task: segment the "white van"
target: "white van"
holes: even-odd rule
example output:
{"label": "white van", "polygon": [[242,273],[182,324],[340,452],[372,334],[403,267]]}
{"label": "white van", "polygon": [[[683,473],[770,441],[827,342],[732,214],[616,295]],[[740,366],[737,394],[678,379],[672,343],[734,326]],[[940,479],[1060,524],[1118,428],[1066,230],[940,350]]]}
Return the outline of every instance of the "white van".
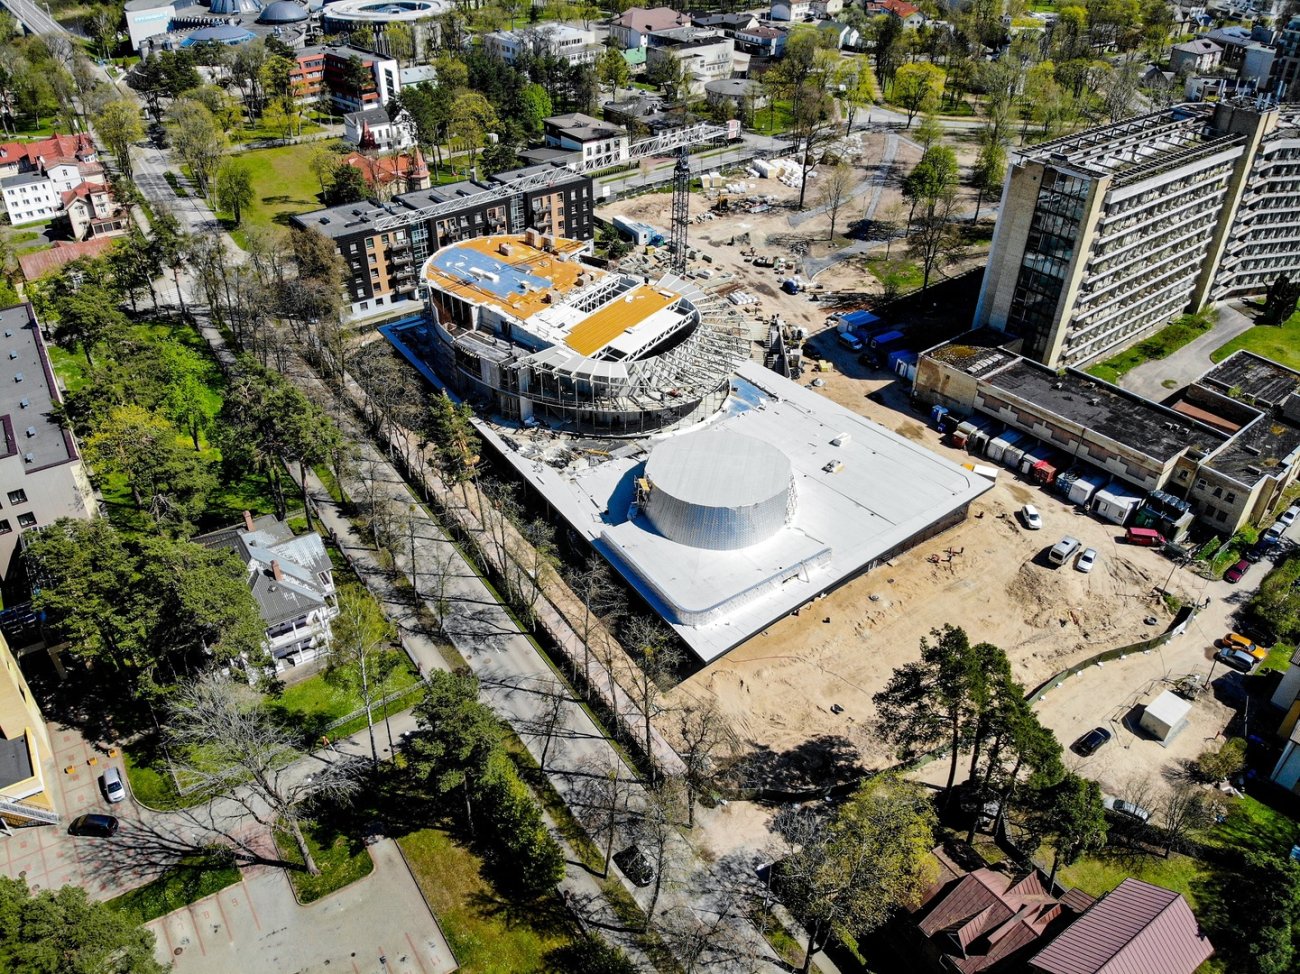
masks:
{"label": "white van", "polygon": [[1081,541],[1070,536],[1065,536],[1049,551],[1048,558],[1053,564],[1059,566],[1065,564],[1081,546]]}

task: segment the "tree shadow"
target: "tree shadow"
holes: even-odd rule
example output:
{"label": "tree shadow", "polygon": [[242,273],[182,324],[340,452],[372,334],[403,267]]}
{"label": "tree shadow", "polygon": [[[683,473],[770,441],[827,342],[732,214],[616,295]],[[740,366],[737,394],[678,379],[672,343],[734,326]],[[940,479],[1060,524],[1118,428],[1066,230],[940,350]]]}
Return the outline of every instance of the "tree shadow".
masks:
{"label": "tree shadow", "polygon": [[776,751],[764,744],[751,744],[749,751],[728,767],[725,778],[736,790],[761,800],[776,801],[798,800],[835,793],[855,787],[865,773],[857,747],[843,735],[823,734],[808,739],[785,751]]}

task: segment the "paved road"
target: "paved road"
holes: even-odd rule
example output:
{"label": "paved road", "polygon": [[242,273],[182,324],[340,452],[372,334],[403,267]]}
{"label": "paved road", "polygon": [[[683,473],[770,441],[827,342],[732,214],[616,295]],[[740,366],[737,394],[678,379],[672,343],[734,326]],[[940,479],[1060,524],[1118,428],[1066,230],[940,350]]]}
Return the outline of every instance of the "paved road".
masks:
{"label": "paved road", "polygon": [[[1210,356],[1213,351],[1254,326],[1254,321],[1234,305],[1219,305],[1219,316],[1216,326],[1164,359],[1147,362],[1135,368],[1122,377],[1120,384],[1123,388],[1157,401],[1167,398],[1176,389],[1186,386],[1212,365]],[[1174,384],[1172,389],[1163,384],[1171,380]]]}
{"label": "paved road", "polygon": [[3,0],[3,6],[32,33],[42,35],[68,33],[48,12],[48,7],[28,0]]}

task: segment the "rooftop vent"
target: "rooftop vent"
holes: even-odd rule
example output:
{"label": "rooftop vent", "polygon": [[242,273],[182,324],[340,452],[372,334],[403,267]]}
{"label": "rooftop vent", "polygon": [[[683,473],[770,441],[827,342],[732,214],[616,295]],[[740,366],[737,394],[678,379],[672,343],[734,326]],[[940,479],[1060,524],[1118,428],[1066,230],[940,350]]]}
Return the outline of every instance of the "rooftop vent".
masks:
{"label": "rooftop vent", "polygon": [[9,353],[9,360],[17,359],[18,355],[17,351],[11,350]]}
{"label": "rooftop vent", "polygon": [[14,382],[21,382],[25,379],[23,373],[20,372],[15,375]]}
{"label": "rooftop vent", "polygon": [[35,458],[33,453],[27,453],[23,456],[26,463],[33,463]]}
{"label": "rooftop vent", "polygon": [[20,408],[27,409],[30,405],[30,400],[25,398],[20,401]]}
{"label": "rooftop vent", "polygon": [[13,337],[13,332],[9,329],[4,330],[4,337]]}
{"label": "rooftop vent", "polygon": [[27,437],[31,438],[35,436],[37,432],[35,426],[29,426],[25,431]]}

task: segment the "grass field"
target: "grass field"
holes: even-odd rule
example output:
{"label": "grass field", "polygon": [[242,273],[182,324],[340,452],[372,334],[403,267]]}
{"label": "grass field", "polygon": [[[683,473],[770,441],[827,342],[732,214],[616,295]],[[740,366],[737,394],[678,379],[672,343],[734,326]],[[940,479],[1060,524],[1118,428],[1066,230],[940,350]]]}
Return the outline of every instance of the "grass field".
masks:
{"label": "grass field", "polygon": [[754,111],[753,130],[759,134],[770,135],[786,131],[790,128],[793,116],[789,102],[775,101],[769,105]]}
{"label": "grass field", "polygon": [[1156,855],[1135,854],[1117,849],[1105,850],[1099,855],[1085,856],[1073,865],[1061,868],[1059,878],[1064,885],[1081,889],[1094,896],[1099,896],[1117,887],[1125,878],[1132,877],[1182,893],[1195,911],[1197,904],[1197,892],[1211,875],[1211,869],[1197,859],[1175,854],[1166,859]]}
{"label": "grass field", "polygon": [[[330,680],[322,673],[288,686],[272,707],[286,721],[303,728],[305,737],[312,740],[319,738],[326,726],[361,709],[364,703],[355,691]],[[373,708],[376,726],[388,715],[409,708],[419,699],[418,690],[419,679],[403,652],[394,650],[396,666],[386,686],[376,696],[385,696],[396,691],[411,690],[410,694],[393,701],[388,706]],[[341,737],[365,727],[365,717],[361,717],[330,732],[330,737]],[[376,733],[381,736],[384,732],[377,726]]]}
{"label": "grass field", "polygon": [[132,918],[136,923],[144,923],[197,901],[239,881],[239,869],[226,859],[196,856],[156,880],[108,901],[109,905]]}
{"label": "grass field", "polygon": [[[253,181],[254,199],[242,216],[245,224],[268,226],[284,223],[287,216],[316,209],[321,206],[319,181],[309,168],[309,162],[313,153],[320,147],[320,143],[305,143],[297,145],[250,150],[232,157],[248,167]],[[230,213],[220,213],[221,218],[230,218]]]}
{"label": "grass field", "polygon": [[[358,829],[354,828],[348,816],[342,815],[338,821],[332,821],[329,810],[322,810],[322,817],[303,829],[313,858],[322,872],[318,877],[301,870],[289,870],[287,873],[300,901],[306,903],[315,901],[364,877],[373,871],[373,863]],[[291,837],[277,831],[276,841],[281,857],[287,861],[300,864],[302,860],[296,844]]]}
{"label": "grass field", "polygon": [[1291,368],[1300,369],[1300,311],[1281,326],[1256,326],[1228,342],[1212,353],[1211,360],[1217,363],[1239,349],[1246,349],[1254,353],[1278,362]]}
{"label": "grass field", "polygon": [[517,905],[501,898],[482,875],[483,860],[439,830],[423,828],[398,840],[417,880],[447,936],[463,974],[512,974],[545,969],[544,956],[548,951],[568,944],[572,938],[560,918],[559,903],[549,902]]}
{"label": "grass field", "polygon": [[921,287],[923,280],[923,269],[918,263],[909,260],[896,258],[871,257],[866,260],[867,269],[884,284],[893,283],[899,293],[904,293]]}
{"label": "grass field", "polygon": [[1087,369],[1088,373],[1104,381],[1116,383],[1129,371],[1146,362],[1165,358],[1195,339],[1213,326],[1213,318],[1204,313],[1196,315],[1184,315],[1166,327],[1128,349]]}

